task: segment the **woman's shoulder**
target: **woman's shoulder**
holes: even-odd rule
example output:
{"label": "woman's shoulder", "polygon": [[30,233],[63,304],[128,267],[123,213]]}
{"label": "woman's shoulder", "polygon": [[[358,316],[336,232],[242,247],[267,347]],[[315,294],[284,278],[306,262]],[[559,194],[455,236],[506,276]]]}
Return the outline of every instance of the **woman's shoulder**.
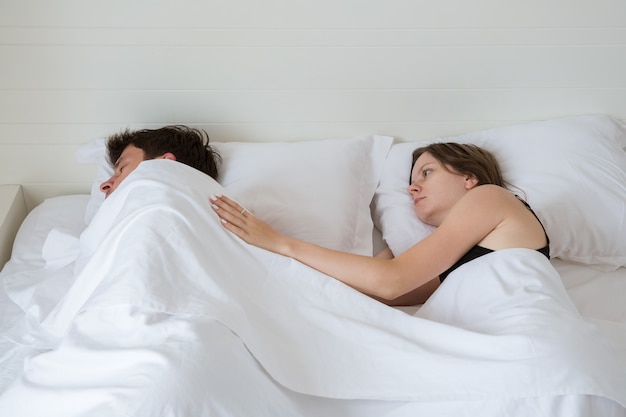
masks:
{"label": "woman's shoulder", "polygon": [[[472,247],[478,244],[510,218],[514,210],[509,198],[516,199],[509,191],[496,185],[480,185],[472,188],[462,197],[452,209],[444,221],[431,236],[436,234],[440,237],[437,243],[444,242],[448,246],[450,241],[454,240],[454,244],[447,248],[460,257]],[[454,251],[455,247],[459,251]]]}
{"label": "woman's shoulder", "polygon": [[477,203],[494,203],[498,202],[505,203],[516,201],[515,195],[507,189],[497,185],[491,184],[485,184],[474,187],[467,194],[467,200]]}
{"label": "woman's shoulder", "polygon": [[512,201],[516,199],[512,193],[503,187],[491,184],[486,184],[473,187],[455,204],[449,216],[452,220],[456,218],[463,222],[472,222],[483,225],[488,226],[499,223],[507,217],[513,205]]}
{"label": "woman's shoulder", "polygon": [[484,184],[473,188],[457,203],[458,209],[456,213],[466,216],[470,213],[472,213],[478,218],[474,221],[489,219],[496,222],[502,221],[521,206],[514,194],[505,188],[491,184]]}

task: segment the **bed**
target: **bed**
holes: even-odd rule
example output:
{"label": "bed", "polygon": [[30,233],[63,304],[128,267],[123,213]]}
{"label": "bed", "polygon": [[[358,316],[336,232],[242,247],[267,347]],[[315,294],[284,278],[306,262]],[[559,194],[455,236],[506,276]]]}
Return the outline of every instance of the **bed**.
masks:
{"label": "bed", "polygon": [[[0,208],[0,416],[359,416],[626,416],[626,237],[625,111],[626,93],[626,3],[620,0],[543,2],[385,0],[366,4],[353,0],[286,1],[212,0],[101,2],[23,0],[0,6]],[[225,192],[285,233],[341,250],[370,255],[387,246],[397,255],[432,231],[414,218],[406,193],[410,151],[418,145],[443,139],[480,144],[495,152],[515,193],[526,199],[545,225],[552,242],[549,262],[524,251],[504,251],[455,271],[425,305],[389,308],[293,261],[249,247],[221,229],[207,201],[211,193]],[[169,124],[183,124],[204,129],[224,157],[217,183],[166,161],[148,161],[105,203],[97,187],[109,174],[103,156],[103,138],[122,129],[154,128]]]}
{"label": "bed", "polygon": [[412,148],[430,141],[399,142],[388,136],[373,135],[291,143],[214,143],[223,157],[218,182],[176,161],[144,161],[105,202],[96,186],[109,175],[102,138],[87,142],[76,151],[77,162],[98,165],[91,193],[51,197],[27,214],[13,244],[12,257],[2,270],[2,370],[0,406],[1,415],[97,416],[101,415],[172,416],[324,415],[329,416],[479,415],[623,416],[626,411],[626,309],[621,296],[626,290],[626,124],[605,114],[536,121],[430,140],[475,143],[492,150],[502,163],[505,176],[537,211],[551,239],[552,260],[523,249],[501,250],[456,270],[424,305],[390,308],[298,262],[249,246],[224,230],[209,205],[208,196],[225,192],[282,231],[336,249],[370,255],[387,244],[397,255],[431,231],[414,217],[406,191]]}

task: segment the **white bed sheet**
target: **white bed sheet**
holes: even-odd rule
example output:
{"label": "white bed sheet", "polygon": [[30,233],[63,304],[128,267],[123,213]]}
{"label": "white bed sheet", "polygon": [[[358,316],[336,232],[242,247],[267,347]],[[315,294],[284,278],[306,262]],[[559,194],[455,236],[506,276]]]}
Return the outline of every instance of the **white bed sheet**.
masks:
{"label": "white bed sheet", "polygon": [[[251,353],[240,337],[222,323],[206,317],[157,314],[145,306],[138,307],[102,306],[80,315],[71,323],[70,336],[62,340],[62,347],[47,351],[13,343],[3,338],[0,347],[0,357],[2,369],[0,403],[15,416],[35,415],[45,409],[48,415],[55,415],[51,410],[56,410],[61,415],[97,416],[128,412],[131,401],[134,415],[219,415],[230,416],[245,415],[404,416],[426,413],[432,415],[503,415],[626,416],[624,407],[612,400],[596,396],[567,394],[526,398],[486,399],[447,401],[378,401],[365,399],[341,400],[297,392],[278,382]],[[626,309],[617,294],[623,294],[626,289],[626,270],[622,268],[608,273],[575,264],[554,259],[552,263],[559,272],[571,299],[580,313],[600,329],[626,357]],[[63,257],[54,257],[57,248],[49,248],[48,259],[56,258],[56,263],[32,262],[39,254],[18,251],[2,272],[2,278],[19,271],[34,279],[42,268],[57,268],[60,282],[72,274],[72,270],[64,265]],[[10,390],[29,365],[46,364],[46,372],[38,373],[38,378],[50,377],[50,383],[65,385],[71,395],[66,398],[50,390]],[[111,364],[136,366],[137,360],[154,363],[155,374],[139,373],[136,379],[129,379],[124,386],[108,387],[105,379],[95,381],[93,375],[105,375]],[[65,235],[77,235],[84,227],[81,216],[75,217],[67,204],[69,199],[64,197],[47,202],[50,209],[58,202],[72,218],[56,219],[63,225],[60,229]],[[22,310],[13,304],[2,290],[0,297],[3,337],[9,334],[7,326],[21,317]],[[80,374],[48,365],[68,363],[67,352],[82,355],[80,362],[86,365]],[[148,336],[154,338],[156,334],[164,338],[153,342],[160,350],[148,352],[139,348]],[[80,213],[84,199],[74,197],[71,205]],[[44,214],[41,210],[32,217],[40,217],[36,224],[45,230]],[[79,349],[72,343],[98,346],[98,350]],[[124,318],[125,327],[121,329],[113,324],[118,316]],[[146,334],[144,322],[152,319],[152,330]],[[403,309],[410,314],[420,315],[419,309]],[[136,342],[138,346],[136,353],[128,345]],[[138,395],[146,400],[141,403],[134,402]],[[32,401],[32,393],[37,393],[37,404]],[[31,248],[37,250],[38,243],[31,241]],[[185,353],[181,354],[181,343],[185,344]],[[41,380],[41,387],[45,387],[47,381]],[[22,404],[19,408],[11,409],[15,404]],[[154,328],[163,329],[155,333]]]}

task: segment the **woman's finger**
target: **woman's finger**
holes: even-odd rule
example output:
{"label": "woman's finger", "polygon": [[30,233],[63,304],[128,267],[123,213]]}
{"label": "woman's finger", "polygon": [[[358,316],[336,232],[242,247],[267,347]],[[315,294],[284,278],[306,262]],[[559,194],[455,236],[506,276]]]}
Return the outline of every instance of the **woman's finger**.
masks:
{"label": "woman's finger", "polygon": [[210,199],[212,207],[221,219],[225,220],[240,227],[244,225],[246,216],[251,215],[250,212],[238,203],[225,196],[211,196]]}

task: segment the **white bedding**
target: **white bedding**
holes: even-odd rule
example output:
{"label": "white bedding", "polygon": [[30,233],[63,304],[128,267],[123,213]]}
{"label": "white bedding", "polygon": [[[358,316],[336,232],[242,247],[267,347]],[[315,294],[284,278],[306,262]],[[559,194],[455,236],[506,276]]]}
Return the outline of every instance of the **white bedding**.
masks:
{"label": "white bedding", "polygon": [[[143,162],[103,205],[79,240],[67,227],[48,236],[45,264],[28,270],[11,261],[1,273],[8,298],[3,301],[3,368],[0,415],[32,416],[107,416],[310,415],[401,416],[428,413],[443,415],[541,415],[626,415],[626,315],[613,298],[604,303],[590,302],[624,289],[624,268],[591,280],[584,270],[566,262],[551,262],[532,251],[515,249],[496,252],[457,269],[426,304],[412,315],[383,305],[295,261],[247,246],[222,228],[208,204],[208,195],[221,191],[219,184],[183,165],[163,160]],[[560,277],[557,271],[566,272],[571,267],[570,281]]]}

